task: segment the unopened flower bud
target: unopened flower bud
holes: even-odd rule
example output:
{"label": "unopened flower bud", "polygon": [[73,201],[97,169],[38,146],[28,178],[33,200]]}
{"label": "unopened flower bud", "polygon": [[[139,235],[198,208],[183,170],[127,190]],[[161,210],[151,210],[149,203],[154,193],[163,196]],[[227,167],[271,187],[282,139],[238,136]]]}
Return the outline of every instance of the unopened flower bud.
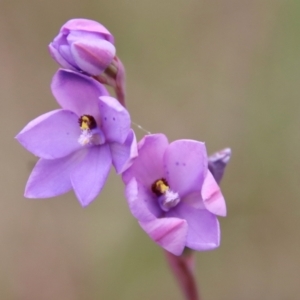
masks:
{"label": "unopened flower bud", "polygon": [[224,149],[219,151],[208,157],[208,167],[213,176],[219,185],[223,175],[226,167],[231,157],[231,150],[230,148],[226,148]]}
{"label": "unopened flower bud", "polygon": [[51,55],[62,67],[77,71],[81,71],[89,75],[97,76],[104,72],[111,63],[116,54],[116,50],[114,44],[114,38],[106,28],[96,21],[84,19],[71,19],[62,26],[59,33],[49,45],[49,50]]}

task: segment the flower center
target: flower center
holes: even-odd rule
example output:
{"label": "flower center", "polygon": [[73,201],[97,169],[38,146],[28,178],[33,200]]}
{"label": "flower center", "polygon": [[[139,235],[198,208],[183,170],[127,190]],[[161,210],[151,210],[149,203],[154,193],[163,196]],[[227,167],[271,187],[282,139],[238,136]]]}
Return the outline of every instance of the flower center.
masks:
{"label": "flower center", "polygon": [[98,145],[104,143],[105,140],[102,132],[97,126],[96,120],[95,120],[93,116],[89,115],[83,115],[79,118],[78,122],[81,130],[81,134],[79,137],[78,141],[82,146],[89,145]]}
{"label": "flower center", "polygon": [[78,121],[81,129],[84,130],[91,130],[96,128],[97,126],[97,124],[93,116],[88,115],[84,115],[80,117]]}
{"label": "flower center", "polygon": [[180,198],[178,193],[171,190],[166,179],[162,178],[157,180],[152,184],[151,189],[153,193],[157,196],[158,200],[158,202],[162,210],[167,212],[168,211],[172,208],[176,206],[180,201]]}

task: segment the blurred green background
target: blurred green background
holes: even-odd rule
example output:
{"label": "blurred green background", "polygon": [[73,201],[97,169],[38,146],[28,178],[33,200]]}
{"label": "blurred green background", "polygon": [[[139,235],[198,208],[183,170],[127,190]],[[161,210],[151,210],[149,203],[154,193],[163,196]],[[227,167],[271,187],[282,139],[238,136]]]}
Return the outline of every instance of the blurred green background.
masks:
{"label": "blurred green background", "polygon": [[[0,256],[0,300],[91,300],[98,299],[119,300],[182,299],[181,293],[167,266],[161,249],[153,243],[139,227],[127,208],[121,180],[112,172],[103,193],[86,209],[81,208],[73,193],[47,200],[26,200],[23,196],[24,187],[36,159],[12,138],[31,120],[42,113],[58,108],[48,86],[57,67],[48,54],[47,46],[64,22],[71,18],[81,17],[98,20],[115,35],[118,55],[126,66],[127,76],[128,105],[133,120],[152,132],[164,132],[171,139],[190,138],[205,141],[210,153],[230,145],[234,153],[222,184],[228,207],[228,217],[221,219],[222,239],[221,247],[215,251],[197,253],[197,277],[204,300],[226,299],[233,300],[300,299],[300,186],[299,182],[300,160],[299,128],[300,124],[300,1],[278,0],[163,0],[109,0],[54,0],[50,1],[28,0],[0,0],[0,119],[2,131],[1,147]],[[144,134],[137,129],[138,137]]]}

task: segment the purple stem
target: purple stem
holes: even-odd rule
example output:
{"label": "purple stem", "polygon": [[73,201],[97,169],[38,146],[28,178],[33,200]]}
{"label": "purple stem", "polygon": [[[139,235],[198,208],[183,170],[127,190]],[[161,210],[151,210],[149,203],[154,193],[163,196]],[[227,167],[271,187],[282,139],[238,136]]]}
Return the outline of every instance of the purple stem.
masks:
{"label": "purple stem", "polygon": [[172,270],[174,275],[182,290],[185,296],[186,300],[201,300],[200,295],[198,291],[197,284],[195,278],[194,272],[195,262],[195,255],[190,249],[186,248],[184,252],[181,256],[176,256],[169,252],[165,251],[166,258]]}
{"label": "purple stem", "polygon": [[126,107],[125,98],[125,70],[123,65],[120,59],[116,56],[113,60],[110,66],[107,68],[103,74],[96,76],[94,76],[95,79],[101,83],[112,87],[114,90],[116,94],[116,96],[119,102],[125,107]]}

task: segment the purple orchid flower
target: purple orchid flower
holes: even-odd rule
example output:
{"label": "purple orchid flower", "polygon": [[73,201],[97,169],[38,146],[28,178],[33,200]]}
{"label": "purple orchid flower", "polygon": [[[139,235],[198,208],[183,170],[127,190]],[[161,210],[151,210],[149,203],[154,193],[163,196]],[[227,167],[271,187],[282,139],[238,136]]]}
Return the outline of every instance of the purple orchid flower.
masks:
{"label": "purple orchid flower", "polygon": [[116,50],[114,44],[114,38],[106,28],[96,21],[85,19],[71,19],[62,26],[59,33],[49,45],[49,51],[54,60],[64,68],[76,71],[82,71],[90,75],[96,76],[101,74],[111,64],[116,53]]}
{"label": "purple orchid flower", "polygon": [[123,180],[126,186],[126,197],[133,216],[138,219],[139,224],[154,241],[166,250],[176,255],[181,255],[185,247],[200,251],[214,249],[220,245],[220,235],[219,224],[216,216],[226,216],[226,210],[225,201],[218,185],[208,169],[208,162],[205,143],[191,140],[178,140],[169,144],[165,134],[156,134],[146,136],[138,143],[138,157],[134,159],[132,166],[123,173]]}
{"label": "purple orchid flower", "polygon": [[128,111],[115,99],[109,96],[105,87],[92,78],[76,72],[61,69],[54,75],[51,86],[52,92],[62,109],[54,110],[40,116],[29,123],[15,138],[28,150],[40,158],[30,176],[25,189],[25,197],[32,198],[46,198],[56,196],[67,192],[73,188],[76,195],[82,206],[86,206],[91,203],[101,191],[105,183],[112,164],[113,164],[118,174],[130,166],[133,157],[137,156],[137,147],[134,133],[130,128],[131,121]]}

